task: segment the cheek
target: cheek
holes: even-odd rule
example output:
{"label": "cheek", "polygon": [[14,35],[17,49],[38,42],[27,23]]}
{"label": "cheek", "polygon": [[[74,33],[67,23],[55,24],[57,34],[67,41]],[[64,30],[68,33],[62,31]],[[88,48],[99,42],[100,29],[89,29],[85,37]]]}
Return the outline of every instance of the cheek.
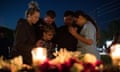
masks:
{"label": "cheek", "polygon": [[80,19],[78,21],[79,24],[83,24],[84,22],[84,20]]}
{"label": "cheek", "polygon": [[76,23],[79,24],[79,20],[76,20]]}
{"label": "cheek", "polygon": [[65,20],[66,23],[72,23],[72,20]]}
{"label": "cheek", "polygon": [[49,36],[47,37],[50,39],[53,37]]}
{"label": "cheek", "polygon": [[32,17],[31,20],[33,22],[36,20]]}
{"label": "cheek", "polygon": [[52,20],[48,20],[48,23],[52,23]]}
{"label": "cheek", "polygon": [[35,23],[40,19],[35,18],[33,18],[33,22]]}
{"label": "cheek", "polygon": [[53,23],[51,22],[55,21],[53,19],[49,19],[49,22]]}
{"label": "cheek", "polygon": [[49,36],[49,39],[52,39],[53,37],[54,36]]}

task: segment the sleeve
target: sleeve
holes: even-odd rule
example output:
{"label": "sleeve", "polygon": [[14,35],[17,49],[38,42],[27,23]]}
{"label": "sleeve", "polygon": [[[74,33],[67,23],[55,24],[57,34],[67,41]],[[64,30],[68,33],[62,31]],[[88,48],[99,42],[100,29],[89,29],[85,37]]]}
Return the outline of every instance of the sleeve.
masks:
{"label": "sleeve", "polygon": [[90,39],[95,40],[96,36],[96,31],[94,26],[90,24],[91,25],[87,25],[86,28],[85,33],[85,37],[86,39]]}
{"label": "sleeve", "polygon": [[29,36],[28,31],[28,29],[25,23],[27,22],[25,22],[19,21],[16,29],[15,40],[15,46],[17,49],[17,50],[25,52],[23,51],[27,52],[28,51],[32,51],[30,50],[36,45],[33,45],[29,44],[28,40],[29,41],[28,37],[29,38],[28,34]]}
{"label": "sleeve", "polygon": [[18,49],[18,46],[20,48],[21,47],[22,48],[26,42],[27,38],[26,28],[24,23],[23,22],[19,20],[17,24],[15,36],[15,45]]}

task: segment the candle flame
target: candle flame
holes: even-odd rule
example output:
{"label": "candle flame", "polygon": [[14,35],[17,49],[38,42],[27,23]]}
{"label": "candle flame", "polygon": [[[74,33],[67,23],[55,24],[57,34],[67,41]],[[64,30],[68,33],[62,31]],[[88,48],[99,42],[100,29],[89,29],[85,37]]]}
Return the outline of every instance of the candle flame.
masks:
{"label": "candle flame", "polygon": [[113,45],[111,48],[111,51],[110,56],[111,54],[112,61],[114,65],[120,66],[120,44],[115,44],[117,45]]}
{"label": "candle flame", "polygon": [[115,44],[117,45],[113,45],[111,48],[111,56],[114,57],[120,57],[120,44]]}
{"label": "candle flame", "polygon": [[37,64],[45,62],[45,61],[47,58],[47,53],[46,48],[42,48],[40,47],[38,48],[34,48],[32,51],[33,63],[34,65],[34,63]]}

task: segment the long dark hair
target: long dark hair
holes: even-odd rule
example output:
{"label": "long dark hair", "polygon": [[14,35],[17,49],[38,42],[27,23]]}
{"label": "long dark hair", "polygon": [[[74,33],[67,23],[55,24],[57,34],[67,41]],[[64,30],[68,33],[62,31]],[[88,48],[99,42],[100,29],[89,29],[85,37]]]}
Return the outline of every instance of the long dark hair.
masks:
{"label": "long dark hair", "polygon": [[33,15],[35,11],[36,12],[40,12],[40,10],[38,6],[38,3],[34,1],[32,1],[28,4],[28,8],[25,13],[25,16],[28,17],[28,15]]}
{"label": "long dark hair", "polygon": [[84,12],[80,10],[77,10],[76,12],[75,10],[74,17],[77,18],[80,16],[82,16],[93,24],[96,29],[96,40],[98,41],[100,37],[99,29],[95,21],[88,15]]}

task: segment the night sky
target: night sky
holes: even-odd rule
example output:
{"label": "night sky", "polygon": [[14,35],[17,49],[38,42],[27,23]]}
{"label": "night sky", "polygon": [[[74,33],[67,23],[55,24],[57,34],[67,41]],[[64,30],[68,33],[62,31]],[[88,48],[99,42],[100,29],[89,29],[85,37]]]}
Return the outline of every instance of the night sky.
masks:
{"label": "night sky", "polygon": [[[102,0],[34,0],[36,1],[40,4],[39,5],[41,13],[41,17],[44,17],[45,16],[45,12],[50,9],[54,10],[56,13],[57,14],[56,21],[57,26],[59,26],[63,25],[63,15],[65,10],[74,10],[72,11],[78,10],[82,10],[86,12],[87,13],[91,12],[93,10],[100,5]],[[28,3],[32,0],[0,0],[0,26],[9,27],[7,28],[15,29],[16,27],[17,20],[20,18],[24,18],[25,12],[25,11],[28,7]]]}

